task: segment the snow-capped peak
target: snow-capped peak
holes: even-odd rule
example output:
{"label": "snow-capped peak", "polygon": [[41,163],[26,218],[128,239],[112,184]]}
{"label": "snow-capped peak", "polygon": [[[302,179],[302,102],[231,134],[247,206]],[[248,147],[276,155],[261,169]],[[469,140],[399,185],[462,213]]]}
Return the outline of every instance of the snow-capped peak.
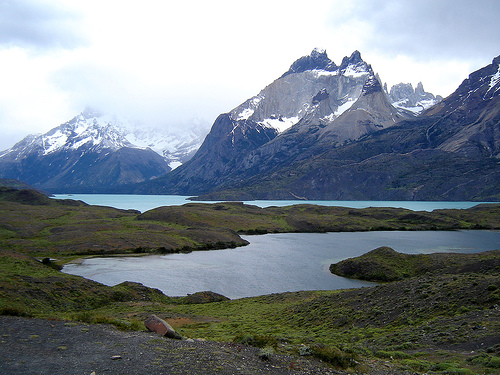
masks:
{"label": "snow-capped peak", "polygon": [[316,47],[315,47],[311,53],[310,55],[314,58],[318,58],[321,55],[326,55],[326,50],[322,48]]}
{"label": "snow-capped peak", "polygon": [[390,90],[385,89],[391,103],[394,107],[399,108],[414,114],[417,115],[423,112],[424,110],[429,108],[442,100],[442,96],[435,96],[431,93],[425,92],[425,91],[421,82],[420,81],[415,89],[414,89],[411,83],[400,83],[391,87]]}
{"label": "snow-capped peak", "polygon": [[337,70],[338,68],[334,62],[328,58],[326,51],[324,49],[316,48],[309,55],[301,57],[293,63],[288,71],[284,73],[282,77],[284,77],[290,74],[298,73],[302,73],[306,71],[315,70],[320,70],[332,72]]}
{"label": "snow-capped peak", "polygon": [[355,77],[360,77],[371,73],[371,67],[365,62],[363,60],[359,51],[355,50],[350,57],[344,57],[339,69],[342,75],[346,76]]}
{"label": "snow-capped peak", "polygon": [[77,150],[83,147],[87,150],[95,150],[98,148],[106,148],[114,150],[124,147],[136,147],[125,139],[121,125],[114,119],[110,116],[101,115],[88,111],[84,111],[80,115],[40,136],[42,150],[43,156],[64,149],[68,149]]}
{"label": "snow-capped peak", "polygon": [[[230,116],[233,121],[252,121],[262,127],[275,129],[277,133],[281,133],[293,126],[306,116],[310,117],[313,112],[318,112],[317,116],[325,121],[331,122],[348,109],[362,93],[363,85],[372,78],[376,80],[370,65],[363,61],[359,52],[355,50],[350,56],[343,59],[341,66],[337,66],[334,62],[329,59],[324,49],[315,48],[311,53],[296,60],[285,74],[262,90],[259,94],[249,99],[231,111]],[[329,103],[322,105],[321,102]],[[234,126],[238,126],[237,122]]]}
{"label": "snow-capped peak", "polygon": [[77,151],[82,155],[91,152],[99,152],[103,150],[115,151],[122,148],[151,149],[167,160],[172,169],[182,164],[190,158],[200,146],[204,137],[208,131],[208,127],[200,123],[195,123],[191,126],[180,131],[152,128],[147,127],[120,120],[115,116],[100,113],[90,110],[85,110],[71,120],[43,134],[29,135],[12,147],[0,154],[0,158],[6,156],[17,159],[34,152],[39,155],[43,156],[62,151]]}

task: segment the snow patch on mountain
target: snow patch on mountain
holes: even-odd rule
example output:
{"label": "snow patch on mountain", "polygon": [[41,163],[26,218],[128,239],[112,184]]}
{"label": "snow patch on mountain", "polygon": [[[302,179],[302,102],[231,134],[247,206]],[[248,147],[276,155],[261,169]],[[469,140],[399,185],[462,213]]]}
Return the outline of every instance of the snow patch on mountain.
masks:
{"label": "snow patch on mountain", "polygon": [[236,121],[241,121],[248,120],[254,113],[257,108],[264,97],[261,92],[261,94],[254,97],[247,101],[244,105],[241,111],[237,116]]}
{"label": "snow patch on mountain", "polygon": [[290,118],[280,116],[280,117],[276,118],[276,117],[266,119],[257,123],[266,127],[277,129],[280,133],[283,132],[288,129],[294,125],[300,120],[300,116],[288,117]]}
{"label": "snow patch on mountain", "polygon": [[[493,75],[492,76],[489,83],[489,88],[487,92],[487,93],[491,91],[495,86],[497,86],[500,81],[500,66],[499,64],[497,72]],[[493,92],[494,93],[499,90],[500,90],[500,86]]]}
{"label": "snow patch on mountain", "polygon": [[63,133],[62,131],[58,130],[52,136],[44,138],[42,135],[43,154],[46,155],[56,151],[64,146],[67,141],[68,137],[68,135]]}
{"label": "snow patch on mountain", "polygon": [[349,77],[361,77],[369,74],[369,70],[368,72],[365,64],[357,64],[355,65],[350,65],[345,69],[342,71],[342,75]]}
{"label": "snow patch on mountain", "polygon": [[350,108],[355,103],[357,99],[348,98],[347,101],[340,105],[334,113],[333,115],[335,116],[334,118],[339,116]]}
{"label": "snow patch on mountain", "polygon": [[317,78],[324,76],[334,76],[339,75],[340,71],[338,69],[334,71],[330,71],[322,70],[315,69],[310,72]]}
{"label": "snow patch on mountain", "polygon": [[247,120],[255,111],[255,109],[251,108],[245,108],[238,116],[237,121]]}

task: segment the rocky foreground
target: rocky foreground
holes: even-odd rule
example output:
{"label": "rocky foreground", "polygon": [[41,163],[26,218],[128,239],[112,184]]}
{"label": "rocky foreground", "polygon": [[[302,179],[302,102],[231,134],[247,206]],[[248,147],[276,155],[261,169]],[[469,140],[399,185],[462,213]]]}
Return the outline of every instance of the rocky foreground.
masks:
{"label": "rocky foreground", "polygon": [[[110,326],[61,321],[0,316],[0,328],[2,332],[0,347],[2,354],[0,361],[0,373],[4,375],[57,374],[95,374],[185,374],[196,375],[219,374],[245,374],[249,375],[266,374],[323,374],[346,374],[309,358],[274,354],[266,358],[258,348],[232,343],[220,343],[201,340],[171,340],[149,332],[124,332]],[[369,374],[410,374],[410,372],[396,370],[390,361],[372,361]]]}

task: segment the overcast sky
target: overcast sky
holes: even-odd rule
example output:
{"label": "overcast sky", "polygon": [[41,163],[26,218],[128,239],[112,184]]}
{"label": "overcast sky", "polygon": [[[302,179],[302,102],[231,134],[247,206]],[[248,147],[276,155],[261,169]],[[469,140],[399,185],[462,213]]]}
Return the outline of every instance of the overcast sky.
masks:
{"label": "overcast sky", "polygon": [[356,49],[389,86],[401,82],[416,84],[422,80],[425,90],[444,96],[450,95],[471,72],[488,64],[500,53],[500,0],[316,0],[305,1],[285,0],[220,1],[120,0],[0,0],[0,151],[8,148],[28,134],[44,132],[67,121],[88,107],[152,125],[180,129],[196,120],[211,125],[218,114],[227,112],[258,92],[286,71],[293,62],[316,47],[325,49],[336,64]]}

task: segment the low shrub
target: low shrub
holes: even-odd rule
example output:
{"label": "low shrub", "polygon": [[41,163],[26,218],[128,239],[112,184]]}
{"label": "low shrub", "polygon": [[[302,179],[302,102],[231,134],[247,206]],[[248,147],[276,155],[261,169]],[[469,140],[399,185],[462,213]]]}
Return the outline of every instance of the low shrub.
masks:
{"label": "low shrub", "polygon": [[3,306],[1,307],[0,308],[0,315],[13,316],[25,317],[29,317],[31,315],[30,314],[26,312],[23,308],[11,306]]}
{"label": "low shrub", "polygon": [[357,363],[353,354],[344,352],[339,349],[335,347],[331,347],[324,345],[312,345],[311,348],[312,355],[317,358],[332,365],[337,367],[344,368],[355,367]]}
{"label": "low shrub", "polygon": [[435,364],[431,369],[433,371],[442,372],[446,374],[453,375],[464,375],[473,374],[473,371],[469,369],[460,367],[459,364],[455,363],[446,362],[442,362],[442,363]]}
{"label": "low shrub", "polygon": [[263,360],[269,360],[274,353],[275,353],[273,347],[267,346],[266,346],[259,351],[259,358],[261,358]]}
{"label": "low shrub", "polygon": [[272,336],[250,335],[246,334],[244,335],[238,335],[232,340],[236,343],[262,348],[269,347],[277,347],[277,339]]}
{"label": "low shrub", "polygon": [[495,357],[491,357],[489,361],[486,365],[486,367],[493,368],[500,368],[500,357],[494,356]]}
{"label": "low shrub", "polygon": [[409,368],[414,371],[425,372],[429,370],[433,365],[432,363],[424,360],[412,359],[404,359],[401,361],[401,365]]}

